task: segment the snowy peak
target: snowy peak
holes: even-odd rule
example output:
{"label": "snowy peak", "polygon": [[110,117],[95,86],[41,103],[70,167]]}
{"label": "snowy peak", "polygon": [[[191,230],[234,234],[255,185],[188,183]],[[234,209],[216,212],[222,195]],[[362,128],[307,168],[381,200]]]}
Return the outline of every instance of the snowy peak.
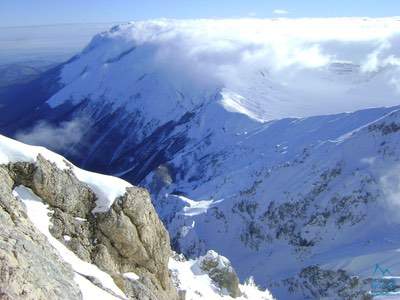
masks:
{"label": "snowy peak", "polygon": [[120,107],[132,111],[141,111],[151,119],[159,120],[174,119],[214,99],[217,93],[236,95],[225,99],[224,106],[228,111],[238,111],[258,120],[268,120],[287,117],[301,117],[350,111],[371,107],[378,101],[383,105],[393,105],[397,104],[399,58],[395,45],[400,29],[399,21],[395,18],[369,19],[337,19],[259,20],[255,19],[231,20],[157,20],[120,25],[96,36],[84,51],[63,67],[60,82],[65,86],[47,102],[53,107],[68,102],[79,103],[86,100],[112,103],[114,110]]}

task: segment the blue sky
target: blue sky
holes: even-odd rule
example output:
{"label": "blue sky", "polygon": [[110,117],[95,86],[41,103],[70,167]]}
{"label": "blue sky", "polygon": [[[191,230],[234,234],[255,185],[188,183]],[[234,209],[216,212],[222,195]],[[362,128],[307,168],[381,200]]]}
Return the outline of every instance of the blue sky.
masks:
{"label": "blue sky", "polygon": [[171,18],[196,18],[203,17],[208,18],[215,17],[219,18],[226,17],[274,17],[278,16],[295,17],[322,17],[345,16],[363,16],[376,17],[400,15],[400,5],[399,0],[245,0],[140,0],[13,0],[0,0],[0,26],[23,26],[64,23],[82,23],[105,22],[125,21],[164,17]]}

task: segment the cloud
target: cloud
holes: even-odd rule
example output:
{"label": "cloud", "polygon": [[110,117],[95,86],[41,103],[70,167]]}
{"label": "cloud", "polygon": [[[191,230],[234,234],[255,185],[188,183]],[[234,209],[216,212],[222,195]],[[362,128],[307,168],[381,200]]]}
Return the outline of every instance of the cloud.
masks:
{"label": "cloud", "polygon": [[[336,56],[341,60],[348,59],[360,64],[366,55],[374,55],[373,51],[377,51],[377,47],[383,47],[379,51],[384,50],[384,43],[395,34],[400,34],[400,23],[390,19],[366,20],[359,18],[347,18],[335,19],[287,19],[283,20],[265,19],[192,20],[181,21],[171,20],[159,20],[136,22],[120,27],[119,29],[102,36],[107,39],[112,38],[116,47],[115,38],[119,40],[121,47],[132,42],[139,46],[149,47],[144,59],[164,58],[169,59],[168,55],[180,54],[179,59],[189,59],[201,64],[226,65],[229,60],[232,65],[254,61],[257,59],[262,60],[267,64],[278,68],[291,66],[295,64],[314,66],[320,65],[313,62],[314,58],[326,57],[325,64]],[[305,59],[304,52],[313,53]],[[108,49],[113,57],[112,49]]]}
{"label": "cloud", "polygon": [[289,11],[282,9],[275,9],[274,8],[273,13],[279,15],[284,15],[289,14]]}
{"label": "cloud", "polygon": [[20,141],[32,145],[37,145],[45,147],[55,151],[68,151],[73,152],[72,149],[75,144],[81,141],[88,123],[85,119],[75,119],[74,120],[62,123],[57,126],[52,125],[44,121],[42,121],[35,125],[32,129],[22,132],[17,133],[15,138]]}
{"label": "cloud", "polygon": [[386,206],[387,210],[386,210],[388,214],[394,214],[397,220],[399,220],[400,198],[400,166],[395,166],[380,178],[380,186],[382,190],[383,194],[383,204]]}
{"label": "cloud", "polygon": [[361,67],[361,71],[367,74],[375,74],[382,71],[385,71],[388,84],[394,88],[400,94],[400,52],[399,48],[400,42],[400,34],[396,34],[391,37],[387,39],[382,40],[371,53],[367,55],[366,59],[362,62]]}
{"label": "cloud", "polygon": [[[189,111],[218,91],[226,89],[242,96],[249,103],[248,110],[258,111],[257,116],[265,120],[286,117],[299,117],[356,110],[369,107],[398,105],[400,46],[400,22],[393,18],[371,19],[358,18],[298,19],[267,19],[248,18],[244,19],[194,20],[157,20],[133,22],[116,27],[108,32],[98,35],[78,59],[63,69],[62,80],[66,87],[52,100],[54,104],[73,97],[80,101],[86,97],[96,98],[129,99],[129,95],[141,94],[141,108],[153,117],[161,118],[172,113],[176,106],[176,95],[171,91],[171,86],[185,96],[179,104],[185,111]],[[133,47],[134,51],[123,57],[123,62],[107,63]],[[125,109],[132,103],[118,100]],[[142,81],[136,81],[145,74],[153,74]],[[160,94],[168,95],[159,101]]]}

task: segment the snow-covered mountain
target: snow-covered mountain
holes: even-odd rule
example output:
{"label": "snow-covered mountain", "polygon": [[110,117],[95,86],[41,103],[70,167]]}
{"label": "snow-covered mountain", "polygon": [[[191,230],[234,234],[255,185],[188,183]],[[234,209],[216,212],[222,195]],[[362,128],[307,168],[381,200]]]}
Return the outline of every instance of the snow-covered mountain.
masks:
{"label": "snow-covered mountain", "polygon": [[[327,296],[355,299],[370,289],[368,280],[376,263],[389,263],[393,271],[400,271],[395,263],[400,242],[395,235],[400,221],[396,213],[399,184],[399,103],[400,61],[398,49],[400,22],[399,18],[367,19],[346,18],[342,19],[206,20],[180,21],[158,20],[121,25],[99,35],[74,59],[48,72],[35,82],[39,92],[32,102],[23,101],[23,113],[10,102],[0,108],[2,131],[29,143],[45,145],[64,154],[78,165],[121,177],[135,184],[142,184],[151,191],[156,209],[170,233],[174,249],[189,256],[197,257],[213,249],[230,259],[242,280],[254,275],[257,284],[269,287],[278,298],[311,298]],[[353,276],[361,277],[355,285]]]}

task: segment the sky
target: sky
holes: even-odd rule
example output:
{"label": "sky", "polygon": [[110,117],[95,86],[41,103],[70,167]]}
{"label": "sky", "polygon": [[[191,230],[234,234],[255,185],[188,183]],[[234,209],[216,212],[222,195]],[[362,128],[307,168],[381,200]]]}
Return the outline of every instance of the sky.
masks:
{"label": "sky", "polygon": [[264,18],[277,17],[332,17],[355,16],[381,17],[386,16],[400,16],[400,5],[399,0],[305,0],[203,0],[106,0],[0,0],[0,27],[77,23],[119,22],[157,18],[226,18],[249,17],[260,17]]}

